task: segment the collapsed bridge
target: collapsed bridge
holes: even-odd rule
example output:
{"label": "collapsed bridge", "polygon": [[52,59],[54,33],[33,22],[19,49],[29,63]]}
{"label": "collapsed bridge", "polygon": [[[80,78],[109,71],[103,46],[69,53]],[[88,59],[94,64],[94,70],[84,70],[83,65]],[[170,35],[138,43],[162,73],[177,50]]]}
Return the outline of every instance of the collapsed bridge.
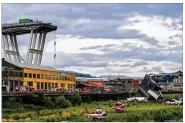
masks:
{"label": "collapsed bridge", "polygon": [[139,86],[137,94],[140,96],[144,96],[151,100],[161,101],[163,100],[163,96],[161,92],[161,90],[162,88],[158,86],[156,82],[152,79],[152,74],[146,74],[142,81],[141,85]]}

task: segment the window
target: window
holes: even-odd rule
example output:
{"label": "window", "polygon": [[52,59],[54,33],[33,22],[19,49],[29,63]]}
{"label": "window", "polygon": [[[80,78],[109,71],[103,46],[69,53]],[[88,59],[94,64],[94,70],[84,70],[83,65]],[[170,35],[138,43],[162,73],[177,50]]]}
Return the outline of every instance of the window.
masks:
{"label": "window", "polygon": [[15,77],[20,77],[20,72],[16,72],[15,71],[16,75]]}
{"label": "window", "polygon": [[33,86],[33,82],[28,82],[28,86],[32,86],[31,87]]}
{"label": "window", "polygon": [[48,76],[46,75],[44,75],[44,79],[48,79]]}
{"label": "window", "polygon": [[51,80],[51,75],[48,75],[48,79]]}
{"label": "window", "polygon": [[33,74],[33,78],[36,78],[36,74]]}
{"label": "window", "polygon": [[61,80],[64,80],[64,78],[65,77],[61,76]]}
{"label": "window", "polygon": [[9,71],[9,76],[12,77],[13,77],[13,71]]}
{"label": "window", "polygon": [[52,83],[52,87],[54,87],[54,83]]}
{"label": "window", "polygon": [[17,72],[15,72],[17,71],[13,72],[13,77],[17,77]]}
{"label": "window", "polygon": [[65,84],[61,84],[61,87],[65,87]]}
{"label": "window", "polygon": [[41,89],[44,89],[44,84],[45,83],[41,82]]}
{"label": "window", "polygon": [[51,87],[51,83],[49,83],[48,86],[49,89]]}
{"label": "window", "polygon": [[53,76],[51,75],[49,75],[51,80],[53,79]]}
{"label": "window", "polygon": [[37,74],[37,78],[41,79],[40,78],[40,74]]}
{"label": "window", "polygon": [[40,89],[40,82],[37,82],[37,89]]}
{"label": "window", "polygon": [[18,86],[18,81],[15,81],[15,86]]}
{"label": "window", "polygon": [[30,72],[29,74],[29,78],[32,78],[32,74]]}
{"label": "window", "polygon": [[58,88],[58,83],[55,83],[55,88]]}
{"label": "window", "polygon": [[44,79],[44,75],[42,73],[41,75],[41,79]]}
{"label": "window", "polygon": [[23,77],[23,72],[20,72],[20,77]]}
{"label": "window", "polygon": [[23,81],[20,81],[20,86],[23,86]]}
{"label": "window", "polygon": [[27,73],[24,73],[24,77],[27,77]]}
{"label": "window", "polygon": [[4,81],[4,85],[8,85],[8,81]]}
{"label": "window", "polygon": [[67,80],[67,77],[65,75],[65,80]]}
{"label": "window", "polygon": [[47,83],[45,83],[45,89],[47,89]]}

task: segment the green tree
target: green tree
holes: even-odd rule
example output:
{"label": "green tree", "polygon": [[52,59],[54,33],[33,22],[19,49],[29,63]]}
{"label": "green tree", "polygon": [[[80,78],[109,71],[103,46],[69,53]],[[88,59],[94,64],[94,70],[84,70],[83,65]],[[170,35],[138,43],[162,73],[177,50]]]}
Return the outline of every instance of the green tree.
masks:
{"label": "green tree", "polygon": [[71,102],[68,100],[64,98],[66,97],[62,96],[60,96],[56,98],[56,100],[55,107],[62,108],[66,108],[71,106]]}
{"label": "green tree", "polygon": [[45,97],[44,102],[44,104],[45,106],[53,108],[54,107],[54,103],[52,102],[51,97]]}
{"label": "green tree", "polygon": [[82,100],[81,96],[77,94],[72,94],[74,95],[71,95],[69,99],[73,106],[81,105],[82,101]]}

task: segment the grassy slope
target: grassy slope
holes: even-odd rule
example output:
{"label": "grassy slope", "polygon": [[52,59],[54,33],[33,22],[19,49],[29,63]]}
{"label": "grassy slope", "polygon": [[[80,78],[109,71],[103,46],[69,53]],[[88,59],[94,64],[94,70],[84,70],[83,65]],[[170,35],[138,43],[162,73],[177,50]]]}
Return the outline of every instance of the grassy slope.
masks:
{"label": "grassy slope", "polygon": [[[182,108],[182,106],[178,107],[179,106],[167,105],[160,103],[128,103],[128,106],[125,112],[123,113],[114,113],[111,108],[110,102],[93,102],[95,103],[87,104],[82,104],[81,106],[66,108],[68,109],[48,109],[37,111],[26,111],[22,113],[16,114],[16,112],[14,113],[8,114],[10,113],[3,113],[3,120],[6,121],[52,121],[63,121],[61,120],[68,121],[90,121],[90,120],[82,115],[82,114],[84,107],[89,107],[87,108],[91,111],[89,112],[94,112],[97,107],[101,106],[103,109],[103,110],[108,112],[108,117],[103,121],[129,121],[130,119],[137,118],[134,120],[147,121],[154,121],[152,120],[153,118],[151,112],[152,111],[162,110],[165,109],[165,110],[170,109]],[[147,119],[141,118],[143,119],[139,119],[144,116],[141,115],[146,115]]]}
{"label": "grassy slope", "polygon": [[162,95],[166,98],[177,98],[182,97],[182,94],[164,94]]}

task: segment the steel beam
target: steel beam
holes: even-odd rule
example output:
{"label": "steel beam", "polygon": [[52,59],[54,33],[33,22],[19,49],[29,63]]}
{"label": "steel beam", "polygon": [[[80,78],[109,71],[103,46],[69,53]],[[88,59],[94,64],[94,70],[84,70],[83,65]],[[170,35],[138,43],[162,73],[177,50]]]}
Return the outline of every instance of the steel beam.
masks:
{"label": "steel beam", "polygon": [[15,47],[17,54],[17,62],[21,62],[21,60],[18,47],[16,35],[13,35]]}
{"label": "steel beam", "polygon": [[2,46],[4,55],[5,60],[7,60],[6,49],[5,37],[6,36],[2,35],[2,44],[1,42]]}
{"label": "steel beam", "polygon": [[43,53],[45,41],[46,37],[46,33],[44,33],[41,45],[41,48],[42,54],[39,54],[39,58],[38,61],[39,59],[38,63],[40,66],[41,62]]}
{"label": "steel beam", "polygon": [[55,31],[57,30],[57,26],[55,26],[50,23],[43,23],[39,21],[37,21],[37,22],[21,24],[16,23],[12,24],[3,24],[2,27],[2,48],[3,46],[5,56],[4,56],[7,61],[20,62],[21,62],[21,57],[19,53],[18,45],[16,36],[19,35],[30,34],[29,44],[28,47],[26,55],[26,59],[25,62],[29,64],[36,64],[40,65],[41,63],[44,47],[46,38],[46,34],[49,32]]}
{"label": "steel beam", "polygon": [[[13,35],[9,35],[12,49],[13,52],[16,52],[13,39]],[[13,60],[11,61],[17,62],[17,58],[15,57],[18,55],[13,54]]]}
{"label": "steel beam", "polygon": [[[5,35],[5,42],[7,50],[10,51],[9,42],[8,37],[9,36]],[[8,61],[13,61],[11,59],[11,55],[8,53],[6,53],[8,57],[7,56],[8,60],[7,58]]]}
{"label": "steel beam", "polygon": [[[40,50],[42,37],[43,37],[43,33],[41,32],[39,35],[38,44],[37,42],[38,46],[37,44],[37,50],[39,50]],[[38,63],[39,55],[39,51],[36,53],[34,64],[37,64]]]}
{"label": "steel beam", "polygon": [[31,49],[35,49],[35,46],[37,37],[37,33],[32,34],[34,35],[33,42],[32,42],[30,51],[29,52],[30,52],[30,56],[29,63],[31,63],[32,65],[33,57],[34,53],[32,51],[31,53]]}
{"label": "steel beam", "polygon": [[27,63],[29,63],[29,59],[30,51],[32,43],[33,35],[33,30],[31,30],[30,39],[30,40],[27,52]]}

